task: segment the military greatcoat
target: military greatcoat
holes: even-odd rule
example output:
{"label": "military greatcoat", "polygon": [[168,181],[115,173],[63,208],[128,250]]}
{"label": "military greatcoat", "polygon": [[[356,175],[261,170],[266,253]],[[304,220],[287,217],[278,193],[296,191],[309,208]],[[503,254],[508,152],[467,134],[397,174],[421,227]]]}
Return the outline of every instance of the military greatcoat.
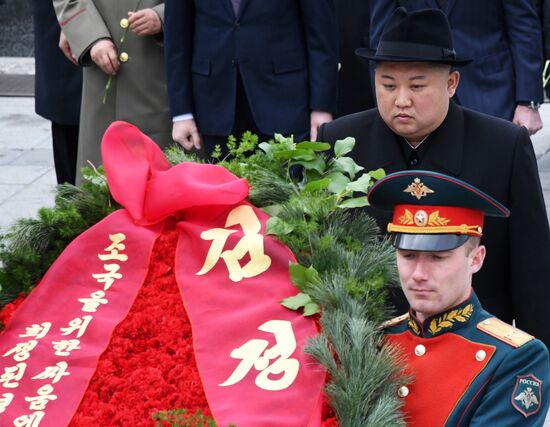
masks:
{"label": "military greatcoat", "polygon": [[397,345],[405,357],[407,369],[413,378],[411,384],[405,384],[396,391],[404,400],[404,409],[409,426],[430,427],[457,426],[542,426],[549,406],[550,382],[550,366],[548,350],[542,342],[494,317],[482,308],[476,296],[473,292],[471,297],[461,304],[422,322],[418,321],[412,312],[388,322],[386,331],[389,342]]}
{"label": "military greatcoat", "polygon": [[[162,34],[153,36],[140,36],[125,28],[126,24],[122,19],[128,18],[128,12],[138,9],[153,8],[164,21],[164,1],[158,0],[54,0],[57,17],[62,29],[66,35],[73,53],[84,68],[84,78],[80,127],[78,167],[86,166],[88,160],[97,165],[101,164],[100,145],[103,134],[110,123],[116,120],[123,120],[134,124],[163,148],[171,142],[171,118],[168,111],[168,102],[166,85],[162,39]],[[111,39],[117,47],[121,64],[117,75],[111,79],[104,105],[103,100],[109,78],[90,58],[90,49],[99,39]]]}

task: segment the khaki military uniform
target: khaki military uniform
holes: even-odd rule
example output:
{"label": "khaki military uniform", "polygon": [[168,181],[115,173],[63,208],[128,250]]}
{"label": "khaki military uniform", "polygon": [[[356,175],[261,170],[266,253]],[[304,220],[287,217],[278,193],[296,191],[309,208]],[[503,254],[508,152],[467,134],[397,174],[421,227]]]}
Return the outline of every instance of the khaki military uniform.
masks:
{"label": "khaki military uniform", "polygon": [[[165,80],[162,34],[151,36],[138,36],[129,29],[124,29],[127,25],[128,11],[135,11],[139,4],[139,9],[153,8],[164,22],[164,3],[160,0],[53,0],[59,22],[79,63],[84,66],[84,78],[79,141],[78,168],[86,166],[88,161],[96,165],[101,164],[100,142],[106,129],[113,121],[122,120],[134,124],[163,148],[172,142],[171,133],[172,124],[168,109],[167,91]],[[105,88],[110,77],[91,61],[90,49],[99,39],[111,39],[118,49],[120,64],[120,68],[116,76],[111,79],[110,87],[105,95]]]}

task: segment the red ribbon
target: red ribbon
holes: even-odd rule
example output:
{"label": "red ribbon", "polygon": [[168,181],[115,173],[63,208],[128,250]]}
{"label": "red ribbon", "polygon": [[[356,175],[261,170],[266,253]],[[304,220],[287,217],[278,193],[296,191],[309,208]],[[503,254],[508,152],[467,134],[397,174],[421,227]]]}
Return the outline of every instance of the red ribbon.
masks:
{"label": "red ribbon", "polygon": [[82,234],[69,245],[21,307],[0,339],[0,412],[0,420],[35,422],[42,427],[67,425],[74,414],[114,329],[126,316],[145,278],[153,245],[168,217],[184,218],[178,225],[180,233],[176,255],[176,276],[184,304],[192,324],[195,356],[210,408],[217,423],[222,426],[320,426],[320,402],[325,373],[322,368],[302,352],[306,339],[316,333],[314,322],[281,306],[278,301],[297,292],[289,279],[288,264],[295,259],[286,247],[265,233],[266,215],[245,201],[249,188],[245,180],[239,179],[220,166],[186,163],[171,167],[156,144],[129,123],[117,122],[109,127],[101,144],[107,178],[112,195],[125,209],[115,212]]}

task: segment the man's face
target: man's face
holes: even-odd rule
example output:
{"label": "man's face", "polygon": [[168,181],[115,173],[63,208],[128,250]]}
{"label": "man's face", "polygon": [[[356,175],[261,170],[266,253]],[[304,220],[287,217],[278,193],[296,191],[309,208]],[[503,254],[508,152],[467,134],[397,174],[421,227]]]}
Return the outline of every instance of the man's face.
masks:
{"label": "man's face", "polygon": [[395,133],[408,139],[411,143],[418,142],[438,127],[443,121],[447,114],[449,106],[449,99],[454,95],[459,79],[459,73],[455,71],[450,72],[450,67],[437,64],[419,63],[379,62],[376,67],[375,78],[376,95],[379,112],[384,121]]}
{"label": "man's face", "polygon": [[423,321],[429,317],[445,311],[461,303],[469,297],[471,286],[472,275],[481,268],[485,255],[485,247],[481,245],[469,250],[467,244],[451,250],[442,252],[427,252],[400,250],[396,252],[398,270],[403,291],[411,307],[416,313],[419,320]]}

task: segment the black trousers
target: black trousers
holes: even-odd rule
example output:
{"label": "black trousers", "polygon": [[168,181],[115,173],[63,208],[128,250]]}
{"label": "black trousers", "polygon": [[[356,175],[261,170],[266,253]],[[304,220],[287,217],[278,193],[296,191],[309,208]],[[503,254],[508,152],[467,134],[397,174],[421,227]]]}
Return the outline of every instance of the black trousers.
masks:
{"label": "black trousers", "polygon": [[77,157],[79,126],[63,125],[58,123],[52,122],[52,135],[54,162],[57,181],[58,184],[65,183],[75,184]]}
{"label": "black trousers", "polygon": [[[233,127],[230,134],[235,136],[239,142],[241,137],[246,130],[258,135],[260,142],[272,139],[274,135],[267,135],[261,132],[255,122],[242,81],[240,73],[237,74],[237,87],[235,111],[235,115]],[[206,161],[212,160],[211,155],[216,145],[220,146],[222,150],[222,158],[228,154],[227,145],[227,136],[201,135],[204,147]],[[309,138],[309,129],[300,135],[295,135],[295,143]]]}

